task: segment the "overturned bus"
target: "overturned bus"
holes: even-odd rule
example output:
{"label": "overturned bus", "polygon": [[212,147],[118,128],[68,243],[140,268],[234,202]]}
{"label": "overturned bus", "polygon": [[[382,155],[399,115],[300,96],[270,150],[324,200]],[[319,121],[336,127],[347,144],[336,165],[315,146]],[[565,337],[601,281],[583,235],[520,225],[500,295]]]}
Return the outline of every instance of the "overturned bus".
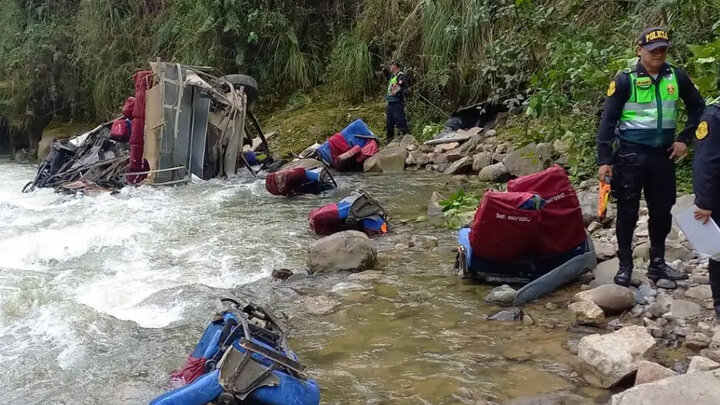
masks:
{"label": "overturned bus", "polygon": [[129,184],[169,185],[187,183],[193,175],[203,180],[234,175],[240,168],[247,167],[254,176],[259,164],[273,162],[269,147],[253,108],[258,98],[257,82],[249,76],[237,74],[217,77],[211,74],[212,69],[165,62],[152,62],[149,70],[134,73],[135,93],[124,103],[122,116],[69,140],[55,140],[47,156],[40,164],[36,178],[25,186],[24,191],[30,191],[38,187],[50,187],[60,191],[76,192],[90,189],[115,190]]}

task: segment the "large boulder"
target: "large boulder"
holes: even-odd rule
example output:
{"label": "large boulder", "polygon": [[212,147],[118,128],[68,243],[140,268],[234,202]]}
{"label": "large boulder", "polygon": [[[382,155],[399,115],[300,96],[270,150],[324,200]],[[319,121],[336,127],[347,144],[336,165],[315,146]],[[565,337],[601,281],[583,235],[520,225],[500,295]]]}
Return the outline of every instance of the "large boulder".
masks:
{"label": "large boulder", "polygon": [[508,285],[502,285],[495,288],[490,291],[490,293],[483,299],[487,302],[504,306],[511,306],[516,296],[516,290]]}
{"label": "large boulder", "polygon": [[587,301],[592,301],[607,313],[617,313],[633,307],[635,303],[635,295],[630,289],[614,284],[604,284],[590,290],[578,292],[572,299],[572,302]]}
{"label": "large boulder", "polygon": [[677,373],[659,364],[653,362],[642,360],[637,363],[638,367],[635,381],[635,385],[645,384],[676,375]]}
{"label": "large boulder", "polygon": [[323,166],[323,164],[321,161],[314,159],[299,159],[290,162],[282,166],[280,170],[285,170],[300,167],[307,169],[312,169],[317,168]]}
{"label": "large boulder", "polygon": [[369,158],[364,162],[363,169],[364,172],[378,172],[382,173],[395,172],[404,172],[406,159],[408,158],[409,153],[406,148],[398,146],[385,148]]}
{"label": "large boulder", "polygon": [[717,404],[720,397],[720,370],[709,371],[680,375],[662,379],[651,383],[639,385],[628,390],[614,395],[611,400],[611,405],[678,405],[682,404],[703,405],[712,405]]}
{"label": "large boulder", "polygon": [[481,170],[478,176],[480,181],[499,182],[507,181],[510,177],[510,173],[503,163],[501,162],[485,167]]}
{"label": "large boulder", "polygon": [[552,153],[547,151],[553,148],[546,145],[540,148],[534,142],[524,147],[508,154],[504,157],[502,161],[512,175],[518,177],[527,175],[544,170],[550,165],[552,158]]}
{"label": "large boulder", "polygon": [[472,169],[473,165],[473,161],[471,157],[466,156],[459,159],[455,161],[446,169],[444,173],[451,175],[468,174]]}
{"label": "large boulder", "polygon": [[655,340],[642,326],[629,326],[612,333],[604,335],[596,334],[583,337],[580,341],[578,347],[578,356],[583,362],[583,375],[590,384],[603,388],[609,388],[630,374],[636,371],[638,366],[638,361],[642,360],[645,353],[656,344]]}
{"label": "large boulder", "polygon": [[600,219],[598,215],[598,191],[578,191],[577,195],[581,208],[583,216],[584,221],[586,226],[595,221],[599,221]]}
{"label": "large boulder", "polygon": [[362,271],[370,268],[375,264],[377,257],[377,251],[373,243],[364,233],[356,231],[344,231],[322,238],[311,245],[309,249],[309,271],[311,274],[321,272],[330,272],[347,270],[352,271]]}
{"label": "large boulder", "polygon": [[712,370],[720,368],[720,364],[708,358],[701,356],[692,356],[687,370],[687,374],[695,373],[700,372]]}

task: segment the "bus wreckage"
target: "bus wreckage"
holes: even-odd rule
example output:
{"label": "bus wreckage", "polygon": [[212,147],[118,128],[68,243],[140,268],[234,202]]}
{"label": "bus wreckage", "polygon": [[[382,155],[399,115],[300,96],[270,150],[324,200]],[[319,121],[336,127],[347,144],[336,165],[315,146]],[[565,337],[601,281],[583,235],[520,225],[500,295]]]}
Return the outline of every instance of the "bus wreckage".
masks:
{"label": "bus wreckage", "polygon": [[68,140],[55,140],[48,154],[40,164],[36,177],[24,187],[23,192],[45,187],[68,193],[85,193],[91,191],[115,191],[129,184],[167,185],[188,183],[193,176],[204,180],[232,176],[245,165],[254,176],[263,167],[273,162],[266,138],[252,108],[258,98],[257,83],[252,77],[238,74],[217,77],[210,74],[211,68],[187,66],[175,63],[153,62],[150,70],[134,73],[135,93],[124,103],[122,116]]}

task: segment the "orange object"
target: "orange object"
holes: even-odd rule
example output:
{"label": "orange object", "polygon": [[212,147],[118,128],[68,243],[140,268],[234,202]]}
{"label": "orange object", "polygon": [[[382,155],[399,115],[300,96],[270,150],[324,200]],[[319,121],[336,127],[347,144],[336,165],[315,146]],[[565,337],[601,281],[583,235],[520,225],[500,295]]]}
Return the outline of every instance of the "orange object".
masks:
{"label": "orange object", "polygon": [[607,210],[607,206],[609,202],[611,191],[611,181],[609,177],[610,176],[606,176],[604,181],[601,181],[599,187],[598,213],[598,215],[601,219],[605,218]]}
{"label": "orange object", "polygon": [[383,233],[388,233],[388,228],[387,223],[383,223],[381,227],[382,234]]}

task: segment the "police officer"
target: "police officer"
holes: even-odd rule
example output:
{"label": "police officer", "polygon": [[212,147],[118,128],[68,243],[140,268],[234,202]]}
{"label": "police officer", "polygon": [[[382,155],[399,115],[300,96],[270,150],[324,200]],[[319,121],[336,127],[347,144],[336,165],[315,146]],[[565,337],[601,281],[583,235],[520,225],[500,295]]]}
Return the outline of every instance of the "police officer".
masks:
{"label": "police officer", "polygon": [[390,64],[389,68],[391,75],[388,84],[387,92],[385,97],[387,102],[387,108],[386,113],[387,117],[386,124],[386,134],[388,142],[394,138],[395,132],[395,127],[397,127],[403,135],[410,133],[404,110],[404,100],[409,88],[406,76],[401,70],[401,63],[394,59]]}
{"label": "police officer", "polygon": [[[695,194],[695,218],[704,223],[708,222],[711,217],[716,223],[720,225],[720,97],[710,104],[701,118],[695,134],[695,155],[693,165],[693,183]],[[720,321],[720,257],[710,258],[709,269],[710,282],[716,316]],[[720,77],[717,84],[720,91]]]}
{"label": "police officer", "polygon": [[[614,279],[615,283],[625,286],[629,284],[633,268],[632,251],[632,240],[638,217],[640,197],[643,192],[649,211],[650,261],[647,277],[655,281],[662,279],[677,280],[686,279],[687,275],[667,265],[664,259],[666,237],[671,228],[671,207],[675,204],[676,191],[674,160],[684,155],[704,108],[704,101],[687,74],[683,71],[665,62],[670,43],[668,32],[664,28],[653,27],[645,30],[638,36],[636,53],[640,56],[635,66],[617,75],[610,84],[597,138],[599,168],[598,172],[600,179],[611,178],[613,195],[617,200],[617,214],[616,233],[618,244],[619,269]],[[679,99],[683,100],[689,116],[684,129],[675,140],[675,133]]]}

